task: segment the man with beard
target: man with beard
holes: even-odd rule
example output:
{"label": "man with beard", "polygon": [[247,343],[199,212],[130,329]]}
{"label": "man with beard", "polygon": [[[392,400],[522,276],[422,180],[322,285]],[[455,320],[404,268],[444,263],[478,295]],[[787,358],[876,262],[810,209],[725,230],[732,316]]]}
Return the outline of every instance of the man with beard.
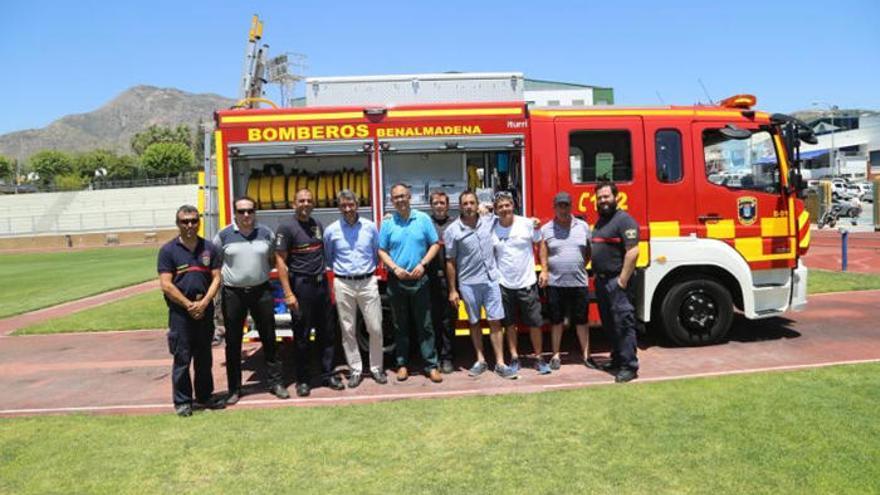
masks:
{"label": "man with beard", "polygon": [[617,208],[617,186],[611,182],[599,182],[595,190],[600,217],[592,232],[593,255],[592,268],[595,274],[595,288],[603,327],[612,340],[611,362],[601,367],[615,374],[615,382],[622,383],[637,379],[639,363],[636,355],[637,347],[633,276],[638,255],[639,229],[637,222],[626,212]]}
{"label": "man with beard", "polygon": [[577,335],[583,351],[583,362],[589,367],[588,304],[588,285],[586,265],[590,258],[590,229],[586,222],[573,216],[571,212],[572,205],[571,196],[566,192],[558,192],[554,198],[555,217],[541,228],[542,238],[540,246],[540,257],[542,268],[539,278],[539,285],[547,288],[547,296],[551,329],[551,344],[553,355],[550,361],[550,368],[556,370],[561,367],[560,350],[564,322],[566,317],[576,326]]}
{"label": "man with beard", "polygon": [[440,251],[429,264],[427,272],[430,286],[432,323],[435,331],[436,341],[440,362],[440,371],[444,374],[453,373],[455,325],[458,308],[453,308],[448,302],[449,293],[445,271],[445,250],[443,246],[443,237],[446,229],[455,219],[448,215],[449,201],[448,195],[442,191],[435,191],[430,194],[431,212],[430,216],[440,240]]}
{"label": "man with beard", "polygon": [[335,336],[325,263],[323,238],[324,226],[310,215],[315,206],[312,194],[308,189],[301,189],[295,193],[295,217],[280,224],[276,231],[275,254],[278,275],[291,316],[294,334],[296,387],[296,394],[301,397],[310,395],[309,357],[310,329],[315,328],[315,339],[320,351],[323,383],[331,389],[342,391],[345,387],[340,378],[333,373]]}
{"label": "man with beard", "polygon": [[482,309],[484,309],[490,330],[490,338],[495,355],[495,371],[501,378],[516,379],[518,373],[504,363],[504,342],[500,322],[504,315],[499,282],[499,274],[494,255],[492,238],[495,218],[489,215],[481,217],[478,213],[478,199],[473,191],[467,190],[459,195],[460,217],[447,228],[444,237],[449,294],[449,303],[456,309],[463,300],[468,315],[470,334],[476,355],[476,361],[469,371],[469,376],[478,376],[488,369],[483,352],[483,336],[479,324]]}

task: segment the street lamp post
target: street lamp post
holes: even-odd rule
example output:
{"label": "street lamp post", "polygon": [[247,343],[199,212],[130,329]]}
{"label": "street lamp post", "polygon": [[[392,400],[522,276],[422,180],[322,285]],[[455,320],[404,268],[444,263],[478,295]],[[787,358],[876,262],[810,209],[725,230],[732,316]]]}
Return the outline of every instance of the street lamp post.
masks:
{"label": "street lamp post", "polygon": [[837,160],[834,136],[835,131],[834,120],[834,112],[838,110],[838,106],[829,104],[829,103],[822,101],[818,101],[811,103],[815,106],[823,105],[827,107],[829,111],[831,121],[830,144],[829,164],[833,176],[841,176],[841,171],[840,166]]}

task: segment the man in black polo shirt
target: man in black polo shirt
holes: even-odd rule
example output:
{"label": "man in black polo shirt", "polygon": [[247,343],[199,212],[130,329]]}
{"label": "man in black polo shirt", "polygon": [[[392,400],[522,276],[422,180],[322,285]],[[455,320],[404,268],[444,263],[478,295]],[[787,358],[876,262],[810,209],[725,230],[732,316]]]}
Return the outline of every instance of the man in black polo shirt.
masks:
{"label": "man in black polo shirt", "polygon": [[[600,216],[592,232],[592,268],[595,274],[595,287],[602,324],[612,341],[611,362],[600,368],[614,372],[616,383],[627,382],[637,377],[639,364],[637,357],[636,321],[634,303],[634,286],[632,278],[639,252],[639,228],[637,222],[626,212],[617,208],[617,186],[611,182],[600,182],[596,187],[597,206]],[[591,367],[601,367],[590,361]]]}
{"label": "man in black polo shirt", "polygon": [[449,204],[449,199],[447,194],[441,190],[430,193],[431,212],[430,216],[440,240],[440,251],[430,262],[426,271],[428,276],[431,298],[431,315],[436,337],[436,343],[440,361],[440,371],[444,374],[451,374],[454,370],[454,355],[455,323],[457,319],[457,308],[453,308],[448,301],[448,289],[445,268],[445,251],[443,245],[443,238],[446,228],[454,222],[455,218],[448,216]]}
{"label": "man in black polo shirt", "polygon": [[159,252],[157,269],[161,288],[169,310],[169,326],[168,339],[169,351],[173,355],[172,380],[173,401],[177,414],[182,417],[192,416],[193,403],[193,384],[190,378],[189,365],[193,362],[196,405],[205,408],[222,408],[224,403],[212,397],[213,389],[211,341],[214,333],[213,314],[213,299],[220,285],[220,261],[219,252],[213,244],[198,236],[199,214],[195,206],[185,205],[179,208],[176,214],[176,220],[180,235],[162,246]]}
{"label": "man in black polo shirt", "polygon": [[296,394],[300,397],[310,395],[310,378],[308,368],[310,329],[315,328],[315,338],[320,350],[324,385],[335,390],[341,390],[345,388],[340,378],[333,373],[335,345],[335,330],[332,320],[332,309],[326,276],[323,238],[324,226],[310,215],[315,205],[312,194],[308,189],[300,189],[295,196],[295,218],[282,222],[276,231],[275,254],[278,273],[285,297],[285,302],[291,312],[295,349]]}
{"label": "man in black polo shirt", "polygon": [[282,384],[282,366],[277,357],[274,308],[274,299],[269,282],[270,273],[274,262],[274,233],[266,226],[256,223],[255,214],[255,201],[249,197],[241,197],[234,201],[234,221],[215,236],[213,242],[222,253],[222,310],[226,332],[226,370],[228,386],[226,405],[232,405],[238,402],[242,394],[241,353],[243,325],[249,311],[259,334],[266,365],[270,392],[281,399],[289,399],[289,394]]}

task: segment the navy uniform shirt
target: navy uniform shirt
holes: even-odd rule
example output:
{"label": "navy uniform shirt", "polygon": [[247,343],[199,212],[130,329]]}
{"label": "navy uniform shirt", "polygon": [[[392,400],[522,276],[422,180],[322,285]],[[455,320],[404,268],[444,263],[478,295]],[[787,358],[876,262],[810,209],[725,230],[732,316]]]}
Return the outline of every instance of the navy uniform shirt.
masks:
{"label": "navy uniform shirt", "polygon": [[285,253],[288,269],[291,274],[312,275],[316,276],[325,272],[325,262],[323,246],[324,227],[320,222],[311,217],[306,221],[301,221],[296,218],[282,222],[276,230],[275,245],[275,251]]}
{"label": "navy uniform shirt", "polygon": [[434,258],[430,261],[428,268],[428,274],[431,276],[437,276],[445,279],[445,263],[446,259],[443,241],[446,228],[456,220],[455,218],[448,216],[441,220],[431,215],[432,221],[436,229],[438,237],[440,240],[440,250]]}
{"label": "navy uniform shirt", "polygon": [[639,241],[639,228],[637,222],[627,212],[617,209],[611,217],[600,216],[592,232],[592,269],[597,273],[615,275],[621,273],[625,252],[631,248],[637,246]]}
{"label": "navy uniform shirt", "polygon": [[[171,273],[173,283],[185,297],[193,301],[201,299],[207,292],[212,280],[211,270],[221,268],[221,259],[219,250],[210,242],[198,236],[195,250],[191,251],[182,243],[179,237],[175,238],[163,245],[159,252],[157,269],[158,273]],[[171,311],[187,313],[186,309],[180,306],[165,296],[166,303]]]}

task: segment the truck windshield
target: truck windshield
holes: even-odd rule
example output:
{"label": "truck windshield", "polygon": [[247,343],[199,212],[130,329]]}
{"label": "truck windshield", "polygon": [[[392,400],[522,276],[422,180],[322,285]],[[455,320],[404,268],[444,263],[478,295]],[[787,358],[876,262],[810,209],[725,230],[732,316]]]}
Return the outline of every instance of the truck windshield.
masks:
{"label": "truck windshield", "polygon": [[771,134],[763,130],[754,130],[748,139],[734,139],[724,136],[717,128],[703,131],[703,141],[706,172],[709,182],[730,188],[753,190],[777,194],[780,190],[779,166],[777,154]]}

